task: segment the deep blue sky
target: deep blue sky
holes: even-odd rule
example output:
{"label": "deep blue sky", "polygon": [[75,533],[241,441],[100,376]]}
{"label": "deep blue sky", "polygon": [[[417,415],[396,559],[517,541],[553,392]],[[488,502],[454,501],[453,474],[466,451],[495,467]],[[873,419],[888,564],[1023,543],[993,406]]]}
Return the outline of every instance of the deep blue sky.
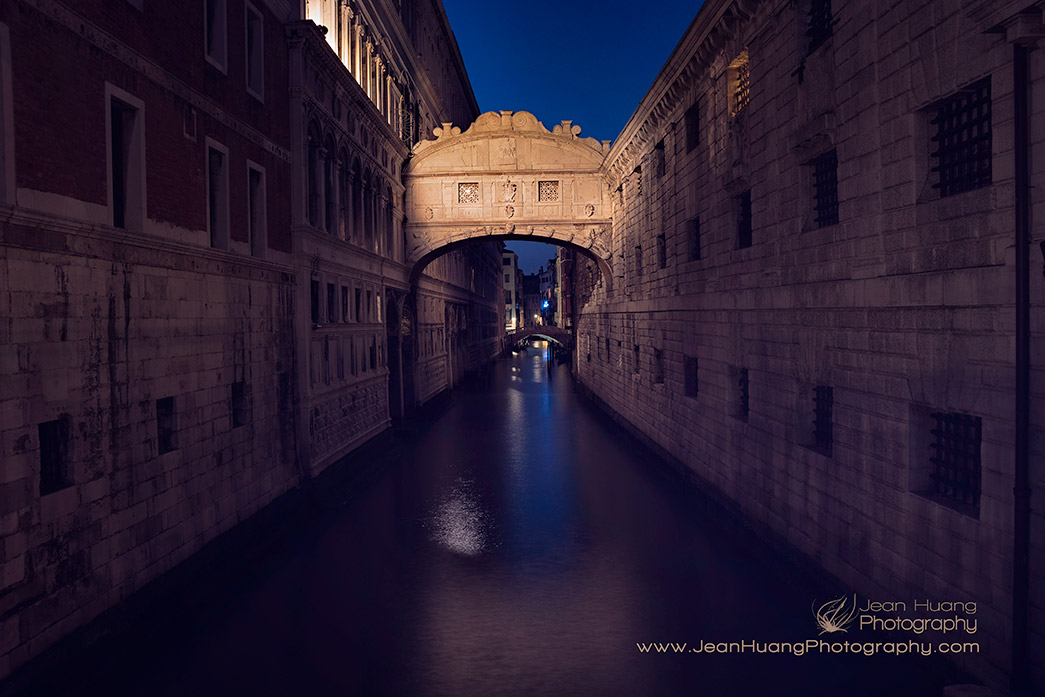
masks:
{"label": "deep blue sky", "polygon": [[[533,112],[549,129],[564,119],[582,127],[581,136],[614,141],[699,9],[701,0],[651,0],[640,2],[618,0],[521,3],[498,0],[442,0],[459,46],[481,111],[522,110]],[[520,265],[526,273],[533,273],[555,253],[549,245],[512,242],[507,246],[521,255]]]}

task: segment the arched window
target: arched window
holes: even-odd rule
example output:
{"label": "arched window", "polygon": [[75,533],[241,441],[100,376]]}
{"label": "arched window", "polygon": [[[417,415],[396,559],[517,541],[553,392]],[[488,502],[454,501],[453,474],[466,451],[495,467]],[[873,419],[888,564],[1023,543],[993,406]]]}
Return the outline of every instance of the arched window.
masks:
{"label": "arched window", "polygon": [[397,250],[394,243],[395,238],[394,231],[394,203],[393,194],[390,186],[386,186],[385,207],[385,222],[384,226],[385,242],[385,252],[387,256],[393,259],[397,258]]}
{"label": "arched window", "polygon": [[307,205],[307,216],[309,224],[318,227],[319,223],[320,200],[319,179],[320,158],[319,154],[320,146],[320,135],[318,125],[313,121],[309,126],[307,136],[307,193],[306,197]]}
{"label": "arched window", "polygon": [[332,234],[335,232],[336,206],[335,172],[336,166],[336,148],[332,137],[328,135],[324,143],[323,162],[324,202],[324,227],[327,232]]}
{"label": "arched window", "polygon": [[350,236],[356,240],[357,244],[362,243],[364,239],[362,218],[363,220],[363,182],[362,171],[359,159],[354,160],[352,182],[351,181],[352,190],[352,222]]}
{"label": "arched window", "polygon": [[372,185],[370,173],[368,169],[364,175],[363,207],[364,205],[363,225],[365,247],[369,250],[374,250],[374,231],[373,227],[374,195],[375,189]]}
{"label": "arched window", "polygon": [[339,153],[338,162],[339,166],[338,173],[339,208],[338,227],[338,237],[344,241],[350,239],[351,192],[350,187],[351,176],[350,169],[350,159],[348,151],[342,147]]}

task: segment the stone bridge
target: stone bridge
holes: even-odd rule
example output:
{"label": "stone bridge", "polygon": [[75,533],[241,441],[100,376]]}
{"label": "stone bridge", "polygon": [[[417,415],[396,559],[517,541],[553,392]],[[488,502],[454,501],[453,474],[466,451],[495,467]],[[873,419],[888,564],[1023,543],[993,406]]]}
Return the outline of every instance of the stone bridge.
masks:
{"label": "stone bridge", "polygon": [[572,333],[558,327],[552,326],[531,326],[511,331],[506,334],[506,346],[514,346],[526,339],[535,337],[549,340],[566,348],[572,348],[573,342],[573,338]]}
{"label": "stone bridge", "polygon": [[567,120],[549,130],[529,112],[484,112],[465,132],[449,123],[433,130],[436,139],[417,143],[404,169],[407,259],[415,278],[430,260],[454,247],[477,239],[492,238],[548,242],[574,247],[595,260],[606,277],[610,279],[612,197],[610,180],[604,166],[610,142],[578,137],[581,129]]}

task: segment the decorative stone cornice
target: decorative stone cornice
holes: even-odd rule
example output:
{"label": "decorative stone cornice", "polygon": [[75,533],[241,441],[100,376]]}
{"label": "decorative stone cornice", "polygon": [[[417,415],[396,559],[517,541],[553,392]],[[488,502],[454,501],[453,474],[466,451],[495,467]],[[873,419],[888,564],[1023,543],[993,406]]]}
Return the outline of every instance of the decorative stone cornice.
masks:
{"label": "decorative stone cornice", "polygon": [[716,57],[743,28],[765,0],[709,0],[702,7],[616,140],[608,155],[607,162],[619,178],[631,170],[633,163],[649,149],[658,133],[664,129],[685,98],[691,93],[697,79],[706,72]]}

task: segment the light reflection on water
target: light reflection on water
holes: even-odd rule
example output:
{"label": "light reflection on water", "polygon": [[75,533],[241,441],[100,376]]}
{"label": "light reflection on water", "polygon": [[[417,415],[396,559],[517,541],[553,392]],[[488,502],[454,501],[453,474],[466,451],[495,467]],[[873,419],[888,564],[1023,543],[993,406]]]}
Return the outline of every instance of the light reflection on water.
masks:
{"label": "light reflection on water", "polygon": [[429,530],[433,541],[456,553],[468,556],[480,554],[489,544],[492,523],[490,515],[483,509],[474,492],[474,482],[463,478],[458,478],[431,515],[427,517],[424,524]]}

